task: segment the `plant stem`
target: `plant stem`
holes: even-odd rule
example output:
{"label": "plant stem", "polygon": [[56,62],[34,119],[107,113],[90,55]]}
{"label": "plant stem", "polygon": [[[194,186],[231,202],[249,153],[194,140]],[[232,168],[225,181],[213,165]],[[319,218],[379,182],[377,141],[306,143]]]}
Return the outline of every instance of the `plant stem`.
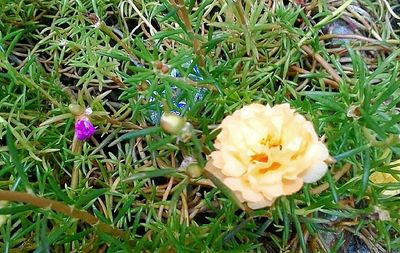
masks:
{"label": "plant stem", "polygon": [[185,8],[185,4],[183,0],[177,0],[177,2],[174,1],[176,0],[170,0],[171,5],[178,10],[177,13],[180,19],[183,20],[186,29],[188,33],[193,41],[193,45],[194,53],[198,56],[199,62],[197,63],[201,66],[204,66],[204,62],[203,55],[201,51],[200,43],[196,36],[192,26],[191,23],[189,15],[187,9]]}
{"label": "plant stem", "polygon": [[[336,182],[337,181],[344,175],[349,171],[352,166],[351,164],[347,163],[333,176],[333,180]],[[328,189],[329,187],[329,183],[326,182],[310,190],[311,194],[315,194],[313,195],[319,194],[324,191]]]}
{"label": "plant stem", "polygon": [[79,219],[95,227],[99,230],[110,234],[116,237],[124,239],[129,239],[128,234],[123,231],[101,221],[96,217],[86,211],[78,210],[73,207],[54,200],[47,199],[33,195],[28,193],[3,190],[0,193],[0,200],[3,200],[19,202],[28,203],[37,207],[45,209],[51,209],[53,210],[74,218]]}
{"label": "plant stem", "polygon": [[[79,162],[75,160],[74,164],[71,177],[71,189],[75,190],[77,188],[79,181]],[[74,136],[71,148],[72,153],[76,154],[80,154],[82,149],[82,144],[77,138],[75,134]]]}
{"label": "plant stem", "polygon": [[110,27],[109,27],[94,14],[87,14],[86,16],[91,23],[97,28],[98,28],[118,43],[125,51],[129,56],[131,61],[135,63],[135,65],[141,65],[140,61],[139,60],[134,54],[131,50],[126,43],[125,43],[114,33]]}
{"label": "plant stem", "polygon": [[331,76],[336,82],[340,84],[342,80],[341,78],[332,67],[331,65],[322,58],[320,54],[316,53],[314,53],[312,49],[309,46],[303,45],[300,47],[309,55],[315,58],[315,60],[319,62]]}

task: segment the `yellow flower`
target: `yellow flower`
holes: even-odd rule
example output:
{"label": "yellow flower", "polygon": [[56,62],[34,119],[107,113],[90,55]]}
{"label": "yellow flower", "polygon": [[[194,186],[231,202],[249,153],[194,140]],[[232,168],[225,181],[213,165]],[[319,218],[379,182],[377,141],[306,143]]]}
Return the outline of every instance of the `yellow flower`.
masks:
{"label": "yellow flower", "polygon": [[[369,178],[373,183],[378,184],[397,183],[399,182],[392,174],[388,173],[381,172],[375,171],[377,172],[372,173]],[[381,193],[384,195],[394,196],[395,195],[400,194],[400,189],[398,190],[385,190]],[[390,169],[395,170],[400,171],[400,160],[394,162],[392,162],[391,165],[398,165]]]}
{"label": "yellow flower", "polygon": [[216,150],[210,154],[211,158],[205,168],[227,186],[235,195],[240,202],[246,202],[248,207],[256,209],[272,205],[277,198],[283,195],[289,195],[300,190],[304,182],[309,183],[319,180],[327,171],[327,165],[325,161],[330,157],[327,148],[319,139],[311,122],[290,108],[289,104],[283,104],[272,107],[254,103],[244,107],[224,119],[220,126],[221,131],[217,137],[215,143]]}

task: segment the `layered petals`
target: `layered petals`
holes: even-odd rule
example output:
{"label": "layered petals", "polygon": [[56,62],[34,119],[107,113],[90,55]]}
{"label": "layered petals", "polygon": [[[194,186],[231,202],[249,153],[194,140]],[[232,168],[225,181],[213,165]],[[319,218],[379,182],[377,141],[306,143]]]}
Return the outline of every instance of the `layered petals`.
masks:
{"label": "layered petals", "polygon": [[307,121],[304,116],[297,113],[287,104],[282,104],[272,107],[254,103],[244,107],[224,119],[220,126],[221,131],[215,141],[216,151],[212,152],[209,161],[213,165],[208,167],[213,168],[211,172],[221,180],[226,186],[232,190],[240,201],[247,203],[248,207],[256,209],[272,205],[278,197],[291,194],[300,190],[304,183],[312,183],[321,178],[329,168],[325,162],[329,157],[329,153],[326,147],[319,139],[311,122]]}

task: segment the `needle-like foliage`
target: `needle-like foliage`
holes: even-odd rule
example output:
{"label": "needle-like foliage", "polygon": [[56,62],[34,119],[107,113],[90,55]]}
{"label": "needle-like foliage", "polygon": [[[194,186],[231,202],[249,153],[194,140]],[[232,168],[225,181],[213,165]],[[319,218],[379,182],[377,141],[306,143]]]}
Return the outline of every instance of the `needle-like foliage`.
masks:
{"label": "needle-like foliage", "polygon": [[[151,1],[145,0],[0,0],[0,247],[3,252],[354,252],[388,252],[400,249],[400,195],[385,195],[384,191],[400,189],[400,174],[392,162],[400,159],[400,93],[399,2],[394,0],[365,1],[247,0],[210,1],[174,0]],[[252,102],[275,104],[286,102],[313,122],[317,133],[323,136],[334,160],[325,177],[317,183],[306,185],[299,193],[281,198],[270,208],[248,212],[243,211],[220,189],[215,188],[205,176],[195,177],[186,171],[188,163],[195,160],[201,170],[212,150],[217,127],[223,118],[239,108]],[[190,135],[184,138],[164,133],[158,122],[162,113],[170,111],[182,115],[193,127]],[[94,112],[89,116],[97,131],[88,141],[80,142],[74,138],[75,113],[70,108],[89,108]],[[373,183],[368,179],[373,172],[390,173],[398,182]]]}

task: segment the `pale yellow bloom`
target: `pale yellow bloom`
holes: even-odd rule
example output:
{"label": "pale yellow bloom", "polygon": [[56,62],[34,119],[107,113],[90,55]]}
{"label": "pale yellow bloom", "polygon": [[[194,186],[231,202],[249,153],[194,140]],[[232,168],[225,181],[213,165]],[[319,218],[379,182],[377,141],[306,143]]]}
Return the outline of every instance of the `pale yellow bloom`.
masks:
{"label": "pale yellow bloom", "polygon": [[[397,183],[399,182],[392,174],[388,173],[381,172],[375,171],[377,172],[372,173],[369,178],[373,183],[378,184],[393,183]],[[400,194],[400,189],[398,190],[385,190],[381,193],[383,194],[386,195],[395,195]],[[400,171],[400,160],[394,162],[392,162],[391,165],[398,165],[396,166],[391,168],[392,170],[396,170]]]}
{"label": "pale yellow bloom", "polygon": [[256,209],[272,205],[277,198],[283,195],[289,195],[300,190],[304,182],[309,183],[314,182],[321,178],[327,171],[327,165],[325,161],[330,157],[327,148],[319,139],[311,122],[290,108],[289,104],[282,104],[272,107],[254,103],[244,107],[224,119],[220,126],[221,131],[217,137],[215,143],[216,151],[212,152],[206,169],[224,183],[233,192],[240,202],[246,202],[248,207]]}

